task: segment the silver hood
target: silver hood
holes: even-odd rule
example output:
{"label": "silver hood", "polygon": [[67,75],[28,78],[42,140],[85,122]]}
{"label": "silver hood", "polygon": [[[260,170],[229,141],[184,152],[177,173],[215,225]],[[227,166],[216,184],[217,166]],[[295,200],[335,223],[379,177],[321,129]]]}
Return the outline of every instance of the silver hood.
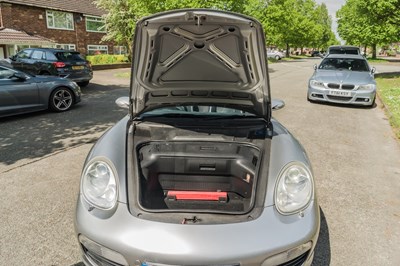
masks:
{"label": "silver hood", "polygon": [[131,108],[133,116],[152,109],[170,105],[188,105],[192,104],[215,105],[236,107],[270,120],[270,99],[264,36],[261,24],[252,18],[238,14],[206,9],[191,9],[189,10],[177,10],[153,15],[140,20],[137,24],[134,40],[131,91]]}
{"label": "silver hood", "polygon": [[365,71],[361,72],[361,71],[338,70],[334,71],[330,70],[318,70],[314,74],[311,79],[314,79],[326,83],[338,83],[358,85],[371,84],[376,84],[373,77],[369,71]]}

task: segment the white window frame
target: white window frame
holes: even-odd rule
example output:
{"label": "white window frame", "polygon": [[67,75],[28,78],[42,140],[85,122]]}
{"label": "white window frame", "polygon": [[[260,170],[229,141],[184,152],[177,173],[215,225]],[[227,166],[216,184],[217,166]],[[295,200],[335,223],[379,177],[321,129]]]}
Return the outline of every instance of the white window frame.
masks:
{"label": "white window frame", "polygon": [[[113,53],[113,54],[118,55],[126,55],[127,53],[127,47],[125,46],[114,46]],[[118,49],[118,53],[115,53],[115,49]],[[122,51],[123,49],[125,53],[122,53]]]}
{"label": "white window frame", "polygon": [[[68,50],[76,51],[76,45],[74,44],[57,44],[56,43],[55,48],[60,49]],[[65,47],[69,47],[66,49],[65,48]]]}
{"label": "white window frame", "polygon": [[[46,10],[46,16],[47,28],[51,29],[70,30],[72,31],[75,30],[74,27],[74,21],[73,14],[68,12],[55,11],[51,10]],[[66,15],[66,19],[70,19],[72,28],[64,27],[57,27],[55,26],[54,17],[54,13],[62,13]],[[50,24],[50,19],[52,22],[52,27]],[[67,24],[68,26],[68,23]]]}
{"label": "white window frame", "polygon": [[102,51],[106,51],[106,54],[108,54],[108,45],[87,45],[87,54],[90,54],[89,51],[97,51],[95,50]]}
{"label": "white window frame", "polygon": [[[105,22],[103,18],[102,17],[94,16],[90,16],[86,15],[85,18],[85,23],[86,31],[89,32],[106,33],[105,24]],[[102,22],[104,25],[104,30],[89,30],[88,27],[88,22]]]}

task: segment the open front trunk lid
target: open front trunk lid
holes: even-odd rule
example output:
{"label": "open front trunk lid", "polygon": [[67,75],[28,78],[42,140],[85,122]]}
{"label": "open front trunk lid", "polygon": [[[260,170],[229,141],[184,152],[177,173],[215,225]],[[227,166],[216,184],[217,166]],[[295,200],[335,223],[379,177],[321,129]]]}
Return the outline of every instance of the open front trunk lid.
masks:
{"label": "open front trunk lid", "polygon": [[180,10],[163,13],[148,17],[138,22],[134,40],[133,67],[131,92],[133,117],[145,111],[163,106],[189,104],[208,104],[229,106],[247,111],[269,120],[270,112],[269,106],[270,102],[264,40],[264,34],[260,23],[248,17],[242,15],[218,11],[202,9],[198,10]]}

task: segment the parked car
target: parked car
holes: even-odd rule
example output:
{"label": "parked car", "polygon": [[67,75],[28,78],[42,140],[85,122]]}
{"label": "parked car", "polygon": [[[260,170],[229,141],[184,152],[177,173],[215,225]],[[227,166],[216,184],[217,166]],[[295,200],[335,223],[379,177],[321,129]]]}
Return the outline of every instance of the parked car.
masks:
{"label": "parked car", "polygon": [[320,214],[315,192],[311,165],[303,148],[284,126],[271,117],[271,110],[283,107],[283,101],[271,101],[263,27],[259,22],[247,16],[215,10],[192,9],[171,11],[146,17],[137,23],[134,43],[132,77],[130,95],[116,100],[119,106],[129,109],[129,114],[103,135],[90,152],[84,165],[75,219],[75,230],[86,265],[277,265],[311,265],[320,228]]}
{"label": "parked car", "polygon": [[374,79],[375,68],[370,68],[366,59],[361,55],[328,54],[322,61],[319,66],[315,66],[315,71],[309,81],[308,90],[308,100],[313,101],[320,101],[336,103],[353,104],[358,105],[373,106],[375,102],[376,92],[376,83]]}
{"label": "parked car", "polygon": [[323,58],[324,56],[324,54],[320,51],[312,51],[311,56],[312,57],[319,57]]}
{"label": "parked car", "polygon": [[85,86],[88,85],[93,76],[92,68],[90,64],[79,52],[60,49],[44,48],[28,48],[21,51],[15,55],[10,57],[11,63],[15,69],[18,69],[33,75],[52,75],[70,79],[76,82],[81,86]]}
{"label": "parked car", "polygon": [[284,53],[281,52],[276,50],[268,50],[267,53],[267,57],[269,58],[273,58],[277,60],[280,60],[285,57]]}
{"label": "parked car", "polygon": [[361,54],[360,51],[359,47],[355,46],[343,45],[333,45],[335,46],[330,46],[328,49],[328,54],[348,54],[359,55]]}
{"label": "parked car", "polygon": [[70,80],[57,77],[45,76],[32,76],[20,71],[15,70],[4,66],[0,66],[0,117],[1,117],[49,109],[58,112],[67,111],[75,104],[80,102],[81,93],[80,88],[76,83]]}

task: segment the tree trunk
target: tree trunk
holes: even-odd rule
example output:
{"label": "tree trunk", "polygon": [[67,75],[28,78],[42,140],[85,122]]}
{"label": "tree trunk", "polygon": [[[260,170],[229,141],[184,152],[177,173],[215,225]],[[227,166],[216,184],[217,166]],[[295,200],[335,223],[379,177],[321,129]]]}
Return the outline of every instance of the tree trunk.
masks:
{"label": "tree trunk", "polygon": [[364,56],[367,57],[367,45],[364,45]]}
{"label": "tree trunk", "polygon": [[373,44],[372,47],[372,58],[375,59],[376,59],[376,49],[377,45],[375,44]]}
{"label": "tree trunk", "polygon": [[288,42],[286,45],[286,57],[290,57],[289,49],[290,49]]}

